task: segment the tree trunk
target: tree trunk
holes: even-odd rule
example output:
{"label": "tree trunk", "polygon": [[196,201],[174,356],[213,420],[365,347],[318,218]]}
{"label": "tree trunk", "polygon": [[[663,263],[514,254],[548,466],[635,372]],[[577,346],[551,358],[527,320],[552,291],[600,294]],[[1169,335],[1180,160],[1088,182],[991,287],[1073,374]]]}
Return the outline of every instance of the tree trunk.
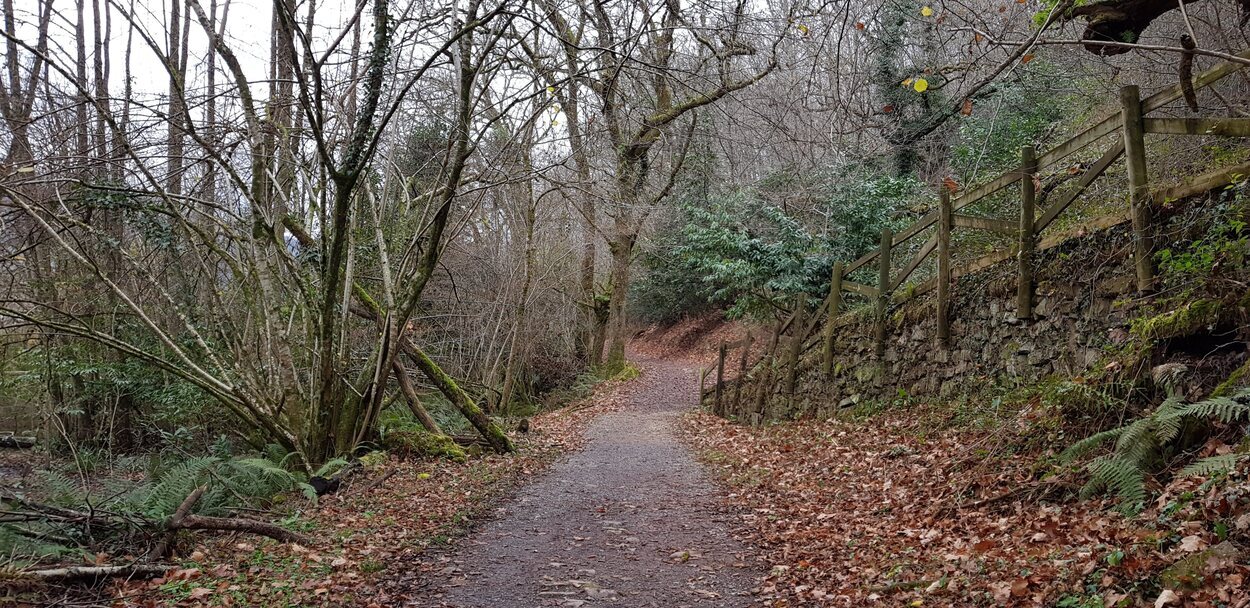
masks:
{"label": "tree trunk", "polygon": [[499,453],[513,452],[515,449],[511,441],[507,436],[459,386],[452,377],[445,372],[425,353],[418,348],[409,339],[403,345],[404,350],[413,360],[421,371],[468,420],[482,435],[494,450]]}
{"label": "tree trunk", "polygon": [[430,432],[439,435],[444,434],[436,422],[420,402],[419,397],[404,365],[397,357],[391,362],[398,383],[411,411],[424,428]]}
{"label": "tree trunk", "polygon": [[1078,16],[1086,18],[1087,24],[1081,38],[1087,51],[1094,54],[1105,56],[1127,53],[1131,48],[1104,44],[1108,42],[1117,43],[1138,43],[1142,33],[1151,23],[1162,15],[1177,9],[1182,4],[1189,4],[1197,0],[1112,0],[1072,8],[1070,14],[1071,19]]}
{"label": "tree trunk", "polygon": [[608,308],[608,320],[607,331],[608,349],[605,365],[607,372],[613,374],[623,369],[625,364],[626,328],[625,318],[627,297],[630,277],[630,265],[635,239],[633,234],[618,232],[617,239],[609,243],[609,250],[611,254],[611,292]]}

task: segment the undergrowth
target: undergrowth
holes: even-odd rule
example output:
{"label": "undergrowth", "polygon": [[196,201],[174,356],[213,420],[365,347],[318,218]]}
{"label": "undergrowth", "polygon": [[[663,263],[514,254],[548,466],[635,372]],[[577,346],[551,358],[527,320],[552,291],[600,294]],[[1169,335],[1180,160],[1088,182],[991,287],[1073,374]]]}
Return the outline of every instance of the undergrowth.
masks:
{"label": "undergrowth", "polygon": [[[1179,394],[1171,396],[1150,413],[1125,425],[1097,433],[1073,444],[1061,456],[1061,461],[1070,463],[1111,441],[1115,442],[1111,453],[1096,457],[1084,467],[1091,477],[1081,491],[1081,497],[1087,498],[1106,492],[1114,495],[1119,501],[1117,508],[1127,514],[1133,514],[1143,509],[1149,494],[1147,483],[1149,476],[1178,456],[1188,443],[1185,430],[1215,419],[1227,426],[1250,419],[1250,388],[1230,397],[1216,397],[1194,403],[1186,403]],[[1180,471],[1181,475],[1212,475],[1232,468],[1246,454],[1232,453],[1198,460]]]}
{"label": "undergrowth", "polygon": [[[27,515],[11,517],[0,523],[0,552],[19,564],[32,564],[58,557],[130,550],[136,545],[148,542],[145,522],[160,522],[171,516],[196,488],[205,488],[189,513],[210,516],[229,516],[243,509],[269,509],[281,506],[288,494],[297,493],[314,502],[317,495],[310,483],[308,474],[290,467],[295,457],[272,445],[266,454],[234,457],[206,455],[177,459],[154,459],[153,467],[142,481],[109,480],[96,485],[87,484],[82,472],[54,468],[39,472],[35,497],[29,489],[1,497],[0,502],[10,512]],[[121,515],[132,524],[101,526],[63,515],[81,512],[94,512]],[[348,464],[346,460],[336,458],[322,466],[313,475],[330,476]]]}

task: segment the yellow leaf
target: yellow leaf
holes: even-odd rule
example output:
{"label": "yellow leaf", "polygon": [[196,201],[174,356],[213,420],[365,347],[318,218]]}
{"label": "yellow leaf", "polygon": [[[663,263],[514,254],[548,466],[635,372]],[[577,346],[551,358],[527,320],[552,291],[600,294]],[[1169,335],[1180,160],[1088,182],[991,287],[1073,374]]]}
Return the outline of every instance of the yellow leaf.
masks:
{"label": "yellow leaf", "polygon": [[916,92],[921,93],[925,92],[928,88],[928,83],[926,79],[922,78],[919,78],[915,80],[913,87]]}
{"label": "yellow leaf", "polygon": [[902,83],[903,86],[911,86],[913,79],[909,78],[905,79]]}
{"label": "yellow leaf", "polygon": [[928,6],[924,6],[921,10],[922,16],[927,17],[931,17],[934,13],[933,9]]}
{"label": "yellow leaf", "polygon": [[809,34],[809,28],[805,24],[797,24],[797,29],[805,36]]}

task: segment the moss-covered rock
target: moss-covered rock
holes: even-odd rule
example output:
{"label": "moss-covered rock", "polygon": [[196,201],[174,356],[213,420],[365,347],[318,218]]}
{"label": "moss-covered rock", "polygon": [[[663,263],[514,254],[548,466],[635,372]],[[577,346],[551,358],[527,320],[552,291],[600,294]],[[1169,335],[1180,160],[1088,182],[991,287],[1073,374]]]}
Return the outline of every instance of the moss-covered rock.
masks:
{"label": "moss-covered rock", "polygon": [[1217,397],[1231,395],[1239,389],[1245,387],[1250,386],[1250,361],[1247,361],[1235,370],[1215,389],[1212,395]]}
{"label": "moss-covered rock", "polygon": [[1193,333],[1206,325],[1216,322],[1219,318],[1222,308],[1221,302],[1217,300],[1203,299],[1190,302],[1174,310],[1148,318],[1136,319],[1131,322],[1131,333],[1138,338],[1156,340],[1188,335]]}
{"label": "moss-covered rock", "polygon": [[458,462],[466,461],[467,456],[465,452],[451,437],[432,433],[418,427],[389,430],[383,440],[384,447],[391,452],[400,456],[424,458],[445,458]]}
{"label": "moss-covered rock", "polygon": [[1224,541],[1205,550],[1198,552],[1178,561],[1163,571],[1160,575],[1160,583],[1163,588],[1170,589],[1193,589],[1202,585],[1204,575],[1210,570],[1218,570],[1224,563],[1236,563],[1241,557],[1240,551],[1230,542]]}

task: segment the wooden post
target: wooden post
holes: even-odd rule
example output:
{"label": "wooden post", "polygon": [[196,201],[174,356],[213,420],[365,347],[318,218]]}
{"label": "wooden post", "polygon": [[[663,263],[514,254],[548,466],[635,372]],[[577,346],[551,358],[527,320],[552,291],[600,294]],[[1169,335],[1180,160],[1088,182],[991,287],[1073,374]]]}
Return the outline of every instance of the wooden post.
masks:
{"label": "wooden post", "polygon": [[724,376],[724,367],[727,351],[726,341],[722,341],[719,348],[719,353],[716,374],[716,378],[714,404],[714,411],[720,415],[724,414],[722,399]]}
{"label": "wooden post", "polygon": [[829,308],[824,332],[822,372],[826,378],[830,377],[832,372],[833,352],[834,323],[840,311],[842,277],[844,270],[844,262],[836,262],[833,266],[829,296]]}
{"label": "wooden post", "polygon": [[1138,292],[1147,293],[1153,290],[1152,244],[1150,234],[1150,202],[1145,153],[1142,109],[1139,88],[1135,85],[1126,85],[1119,90],[1122,105],[1123,133],[1129,184],[1137,284]]}
{"label": "wooden post", "polygon": [[739,370],[734,389],[734,401],[733,405],[735,412],[741,412],[741,398],[742,386],[745,381],[747,370],[749,352],[753,342],[753,336],[749,330],[745,337],[740,360]]}
{"label": "wooden post", "polygon": [[706,374],[705,369],[700,366],[698,373],[699,392],[698,395],[700,408],[702,407],[704,399]]}
{"label": "wooden post", "polygon": [[1034,231],[1036,192],[1034,176],[1038,170],[1035,147],[1030,145],[1021,148],[1021,192],[1022,200],[1019,229],[1018,279],[1016,305],[1016,318],[1021,319],[1030,319],[1033,315],[1033,258],[1035,244]]}
{"label": "wooden post", "polygon": [[952,268],[950,245],[953,213],[949,189],[942,187],[940,194],[940,200],[937,247],[938,255],[937,299],[937,339],[942,347],[949,348],[950,342],[950,323]]}
{"label": "wooden post", "polygon": [[786,363],[787,371],[785,390],[788,400],[792,403],[796,388],[798,365],[798,360],[802,350],[802,345],[805,338],[804,333],[805,326],[804,319],[806,313],[807,295],[802,292],[797,301],[792,324],[793,330],[788,350]]}
{"label": "wooden post", "polygon": [[886,326],[886,308],[891,294],[889,289],[891,261],[892,233],[889,228],[883,228],[882,233],[879,254],[878,298],[876,304],[875,353],[878,360],[883,360],[885,352]]}
{"label": "wooden post", "polygon": [[756,401],[753,413],[762,417],[766,403],[768,393],[772,388],[772,381],[773,369],[784,320],[778,319],[770,338],[764,359],[764,368],[760,379],[756,384]]}

